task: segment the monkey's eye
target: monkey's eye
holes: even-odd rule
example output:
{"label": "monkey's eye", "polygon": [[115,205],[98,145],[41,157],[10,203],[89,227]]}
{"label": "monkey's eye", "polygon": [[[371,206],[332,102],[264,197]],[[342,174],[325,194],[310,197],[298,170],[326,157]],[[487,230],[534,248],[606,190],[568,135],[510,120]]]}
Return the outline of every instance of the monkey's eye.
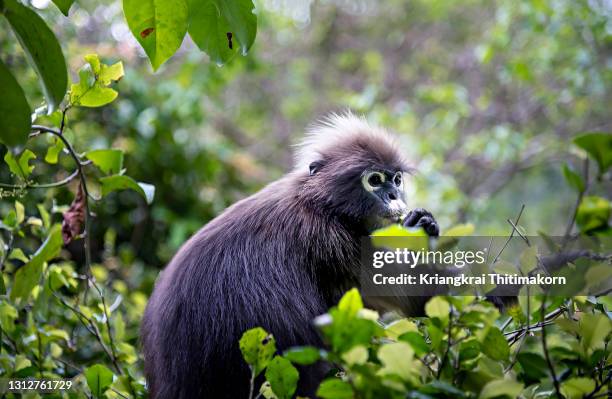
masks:
{"label": "monkey's eye", "polygon": [[399,187],[402,183],[402,177],[400,172],[396,173],[393,179],[394,184]]}
{"label": "monkey's eye", "polygon": [[384,182],[385,180],[385,176],[381,173],[377,172],[371,172],[368,176],[367,181],[370,186],[375,187],[381,186]]}

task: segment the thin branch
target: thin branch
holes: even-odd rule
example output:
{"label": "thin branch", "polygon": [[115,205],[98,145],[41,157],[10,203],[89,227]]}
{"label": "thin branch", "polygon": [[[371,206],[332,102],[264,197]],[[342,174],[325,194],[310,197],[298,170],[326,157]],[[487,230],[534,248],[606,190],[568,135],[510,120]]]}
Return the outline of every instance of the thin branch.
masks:
{"label": "thin branch", "polygon": [[[513,225],[513,229],[510,234],[507,240],[494,259],[492,263],[496,263],[499,258],[510,242],[514,236],[514,231],[515,233],[516,229]],[[514,223],[517,225],[520,219],[525,208],[525,204],[522,204],[519,213],[516,218]]]}
{"label": "thin branch", "polygon": [[0,183],[0,188],[21,189],[25,188],[29,189],[52,188],[63,186],[69,183],[76,178],[79,174],[79,170],[77,169],[67,177],[59,181],[50,183],[36,184],[31,184],[27,183],[23,185],[14,184]]}
{"label": "thin branch", "polygon": [[[552,377],[555,390],[557,397],[561,398],[560,385],[558,378],[555,371],[554,366],[550,357],[547,345],[546,330],[545,325],[542,325],[541,338],[542,346],[546,361]],[[542,300],[541,309],[541,317],[543,321],[545,319],[546,297],[546,291]]]}
{"label": "thin branch", "polygon": [[446,348],[445,352],[439,366],[437,374],[437,378],[440,378],[443,368],[447,360],[450,351],[451,345],[451,337],[452,329],[453,313],[452,306],[451,304],[449,312],[448,331],[448,344]]}

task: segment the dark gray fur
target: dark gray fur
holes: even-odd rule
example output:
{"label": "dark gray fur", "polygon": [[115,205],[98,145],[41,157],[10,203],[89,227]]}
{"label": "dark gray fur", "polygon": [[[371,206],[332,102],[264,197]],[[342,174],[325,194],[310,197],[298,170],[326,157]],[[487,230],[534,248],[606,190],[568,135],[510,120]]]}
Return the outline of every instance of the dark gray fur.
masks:
{"label": "dark gray fur", "polygon": [[[160,276],[146,309],[142,325],[142,341],[147,381],[152,398],[247,398],[250,373],[240,354],[238,341],[244,331],[259,325],[275,336],[279,350],[296,345],[323,345],[312,323],[313,318],[327,311],[347,289],[358,285],[360,238],[369,233],[368,221],[382,212],[380,205],[362,188],[360,177],[364,170],[374,168],[396,171],[409,169],[397,149],[386,140],[379,140],[371,133],[348,134],[343,143],[323,151],[312,175],[308,169],[293,171],[255,194],[235,204],[205,226],[184,245]],[[299,393],[312,395],[326,367],[319,365],[301,371]]]}

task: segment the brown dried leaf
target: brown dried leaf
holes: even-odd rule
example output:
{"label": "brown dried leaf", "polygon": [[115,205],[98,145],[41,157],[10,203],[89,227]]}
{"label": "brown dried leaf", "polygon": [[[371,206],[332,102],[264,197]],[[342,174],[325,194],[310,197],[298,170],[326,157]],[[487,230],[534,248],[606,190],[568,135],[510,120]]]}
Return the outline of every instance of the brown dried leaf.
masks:
{"label": "brown dried leaf", "polygon": [[86,201],[81,184],[79,184],[77,193],[72,203],[67,211],[63,214],[62,233],[63,240],[65,245],[69,243],[74,239],[80,235],[84,228],[86,213]]}

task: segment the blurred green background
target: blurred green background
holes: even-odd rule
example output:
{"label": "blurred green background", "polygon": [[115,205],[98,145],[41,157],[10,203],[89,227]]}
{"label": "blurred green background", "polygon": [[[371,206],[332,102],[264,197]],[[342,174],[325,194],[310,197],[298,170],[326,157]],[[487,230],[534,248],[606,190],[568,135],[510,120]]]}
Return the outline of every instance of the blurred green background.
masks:
{"label": "blurred green background", "polygon": [[[408,156],[418,171],[409,184],[409,205],[430,208],[444,228],[461,221],[475,222],[479,234],[507,233],[506,219],[516,214],[523,203],[527,206],[522,224],[530,232],[562,233],[567,221],[558,217],[569,213],[574,201],[572,192],[562,184],[561,161],[572,160],[568,139],[580,132],[610,130],[612,8],[607,1],[459,1],[329,1],[267,0],[258,2],[258,39],[247,57],[235,57],[229,64],[218,68],[187,38],[179,52],[155,75],[125,24],[120,2],[79,1],[67,19],[47,0],[33,1],[61,40],[71,71],[78,71],[86,54],[97,52],[106,62],[123,61],[127,75],[117,86],[121,97],[107,108],[75,110],[69,127],[78,149],[117,147],[126,151],[126,166],[133,178],[156,185],[158,195],[150,208],[131,192],[120,193],[94,207],[101,223],[95,223],[95,245],[100,253],[106,229],[126,256],[139,259],[151,267],[162,267],[188,236],[231,203],[252,193],[291,168],[292,148],[310,123],[330,112],[349,108],[398,133]],[[34,71],[24,66],[19,81],[30,90],[29,98],[41,98]],[[25,63],[15,42],[1,40],[12,64]]]}

